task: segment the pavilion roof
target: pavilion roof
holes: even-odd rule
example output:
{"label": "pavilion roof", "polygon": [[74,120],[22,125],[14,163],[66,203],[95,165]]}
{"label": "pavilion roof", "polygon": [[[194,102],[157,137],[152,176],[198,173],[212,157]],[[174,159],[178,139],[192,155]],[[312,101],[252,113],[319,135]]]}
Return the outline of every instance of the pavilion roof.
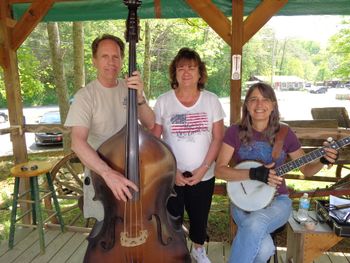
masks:
{"label": "pavilion roof", "polygon": [[[128,11],[122,0],[90,0],[72,1],[62,0],[55,3],[43,19],[43,21],[78,21],[99,20],[126,19]],[[299,15],[350,15],[350,0],[290,0],[276,15],[294,16]],[[198,17],[198,14],[189,6],[185,0],[143,0],[139,12],[139,18],[179,18]],[[232,16],[232,0],[211,0],[226,16]],[[29,5],[28,3],[15,3],[13,6],[13,14],[15,19],[19,19],[27,9]],[[244,0],[244,14],[248,16],[261,2],[260,0]],[[201,0],[199,1],[207,2],[207,0]]]}

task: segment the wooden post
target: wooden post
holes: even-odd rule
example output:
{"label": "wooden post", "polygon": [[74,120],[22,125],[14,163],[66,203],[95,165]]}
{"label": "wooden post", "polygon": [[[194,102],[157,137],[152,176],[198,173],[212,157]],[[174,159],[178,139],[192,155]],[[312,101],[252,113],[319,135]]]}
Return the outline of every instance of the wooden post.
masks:
{"label": "wooden post", "polygon": [[242,67],[242,63],[243,37],[243,6],[244,8],[243,0],[232,0],[232,36],[231,53],[232,57],[231,62],[231,74],[231,79],[230,102],[230,125],[236,122],[240,119],[241,105],[241,97]]}
{"label": "wooden post", "polygon": [[[31,4],[26,12],[18,22],[11,18],[10,0],[0,0],[0,64],[4,72],[4,78],[8,107],[10,127],[17,128],[11,132],[11,139],[13,147],[13,153],[16,164],[26,162],[28,158],[25,137],[25,121],[23,113],[23,109],[20,82],[18,67],[17,50],[27,37],[41,20],[53,4],[55,0],[38,0]],[[29,188],[29,183],[28,180],[19,186],[21,192]],[[30,223],[30,215],[28,215],[23,218],[24,223]],[[30,206],[23,204],[21,209],[27,210]]]}
{"label": "wooden post", "polygon": [[16,51],[11,46],[11,38],[12,28],[9,27],[6,22],[10,20],[10,12],[8,0],[3,0],[0,4],[0,32],[1,46],[3,57],[3,62],[1,65],[4,72],[4,79],[9,112],[9,119],[11,127],[18,127],[18,129],[11,133],[11,138],[13,146],[13,153],[15,158],[15,162],[18,163],[27,161],[27,152],[24,131],[24,121],[22,101],[18,68],[17,55]]}
{"label": "wooden post", "polygon": [[[0,2],[0,33],[2,56],[2,66],[4,74],[4,79],[6,91],[6,96],[8,105],[9,119],[11,127],[19,127],[11,133],[11,139],[13,147],[13,153],[15,160],[15,164],[19,163],[26,162],[28,157],[27,152],[24,129],[24,121],[22,101],[18,68],[17,53],[11,46],[11,36],[12,28],[9,27],[6,22],[10,19],[10,11],[8,3],[8,0],[4,0]],[[20,185],[20,192],[28,188],[29,184],[28,180],[24,181]],[[23,218],[23,223],[30,223],[30,215],[28,215]],[[27,204],[21,204],[21,206],[24,211],[31,207]]]}
{"label": "wooden post", "polygon": [[13,154],[15,158],[15,163],[18,163],[27,161],[27,153],[24,128],[25,122],[23,114],[23,109],[18,66],[17,55],[16,51],[44,16],[54,3],[54,0],[38,0],[33,2],[18,22],[11,18],[10,0],[0,0],[0,62],[4,72],[4,77],[9,114],[9,118],[11,127],[18,127],[18,129],[11,133],[11,139],[13,146]]}

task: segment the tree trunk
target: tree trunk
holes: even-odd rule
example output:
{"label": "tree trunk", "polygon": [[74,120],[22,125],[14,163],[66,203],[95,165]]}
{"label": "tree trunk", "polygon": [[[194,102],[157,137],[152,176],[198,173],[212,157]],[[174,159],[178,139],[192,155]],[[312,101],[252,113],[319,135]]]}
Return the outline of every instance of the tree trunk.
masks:
{"label": "tree trunk", "polygon": [[[55,21],[55,23],[48,23],[47,26],[51,56],[54,77],[57,96],[58,96],[58,103],[60,111],[61,121],[63,123],[65,122],[66,118],[69,108],[68,96],[67,85],[64,70],[63,57],[63,53],[61,47],[59,31],[58,25]],[[63,136],[63,144],[64,152],[70,152],[70,139],[69,135],[64,133]]]}
{"label": "tree trunk", "polygon": [[287,43],[287,39],[285,39],[284,42],[283,46],[281,59],[279,69],[279,74],[282,75],[283,75],[282,73],[285,56],[286,49]]}
{"label": "tree trunk", "polygon": [[150,32],[149,21],[145,21],[145,43],[144,60],[143,69],[144,69],[143,73],[144,91],[147,98],[151,98],[152,94],[152,92],[150,84],[150,74],[151,68],[150,49]]}
{"label": "tree trunk", "polygon": [[73,22],[73,38],[74,60],[74,93],[76,93],[81,87],[85,86],[85,78],[84,57],[84,31],[83,22]]}

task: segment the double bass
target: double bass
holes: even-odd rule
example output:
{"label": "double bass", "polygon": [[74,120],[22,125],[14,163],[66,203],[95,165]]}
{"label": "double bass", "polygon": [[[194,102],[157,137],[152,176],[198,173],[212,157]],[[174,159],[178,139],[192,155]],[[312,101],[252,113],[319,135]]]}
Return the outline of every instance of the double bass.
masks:
{"label": "double bass", "polygon": [[[99,175],[92,171],[91,176],[95,191],[95,200],[102,201],[105,216],[104,220],[95,224],[88,238],[88,246],[83,262],[123,263],[140,262],[151,263],[157,262],[176,263],[191,262],[191,260],[182,228],[171,215],[167,212],[166,205],[169,198],[172,194],[176,171],[176,165],[175,158],[168,146],[160,140],[146,131],[138,125],[137,112],[137,91],[129,88],[128,97],[127,123],[124,128],[102,144],[97,151],[100,157],[113,169],[121,173],[138,186],[139,192],[132,191],[132,198],[126,202],[116,199],[112,192]],[[141,5],[141,1],[124,1],[129,10],[127,22],[126,40],[129,44],[129,77],[136,69],[136,45],[139,30],[137,14],[137,8]]]}

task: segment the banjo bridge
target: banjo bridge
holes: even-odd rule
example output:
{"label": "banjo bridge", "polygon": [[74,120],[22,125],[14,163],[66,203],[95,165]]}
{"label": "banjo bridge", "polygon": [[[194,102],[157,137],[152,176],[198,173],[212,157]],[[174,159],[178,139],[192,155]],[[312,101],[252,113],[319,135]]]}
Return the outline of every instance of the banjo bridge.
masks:
{"label": "banjo bridge", "polygon": [[247,193],[244,186],[242,182],[240,184],[245,195],[247,195]]}

